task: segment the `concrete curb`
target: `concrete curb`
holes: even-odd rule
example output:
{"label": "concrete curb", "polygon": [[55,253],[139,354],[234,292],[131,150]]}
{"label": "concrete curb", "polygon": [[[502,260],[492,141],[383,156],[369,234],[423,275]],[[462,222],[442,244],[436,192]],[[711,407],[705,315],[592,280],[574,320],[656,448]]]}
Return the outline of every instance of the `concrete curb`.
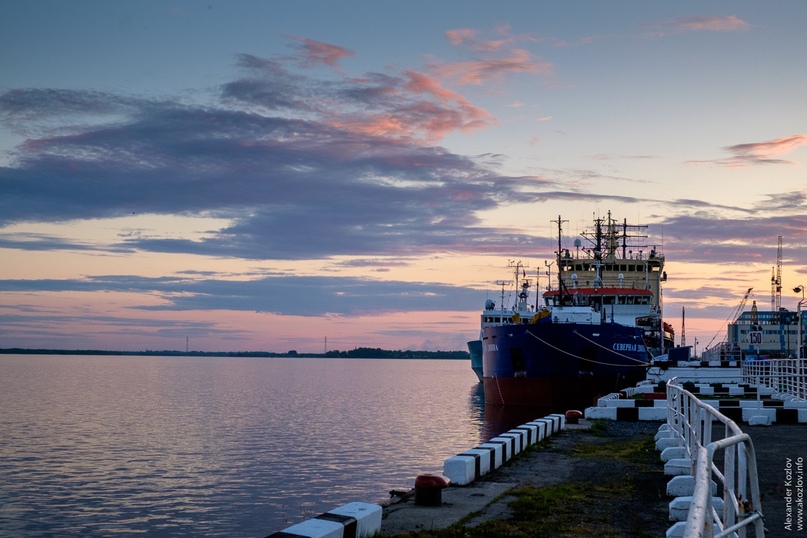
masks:
{"label": "concrete curb", "polygon": [[380,532],[382,517],[382,506],[373,504],[358,502],[353,502],[340,507],[267,536],[269,538],[368,538]]}
{"label": "concrete curb", "polygon": [[[725,416],[736,422],[753,423],[750,425],[793,424],[807,424],[807,401],[799,401],[785,395],[778,393],[767,387],[758,387],[737,383],[683,383],[683,388],[695,395],[704,403],[712,406]],[[586,409],[584,415],[586,419],[599,419],[625,421],[667,421],[667,400],[659,397],[664,388],[660,384],[644,383],[633,388],[610,394],[598,399],[597,406]],[[634,399],[634,395],[652,395],[653,399]],[[721,396],[723,399],[709,399],[708,396]]]}
{"label": "concrete curb", "polygon": [[551,435],[565,429],[566,425],[565,416],[561,414],[552,414],[540,419],[529,422],[505,432],[474,448],[445,460],[444,464],[443,475],[450,479],[452,486],[463,486],[468,485],[490,472],[500,467],[526,448],[539,442]]}

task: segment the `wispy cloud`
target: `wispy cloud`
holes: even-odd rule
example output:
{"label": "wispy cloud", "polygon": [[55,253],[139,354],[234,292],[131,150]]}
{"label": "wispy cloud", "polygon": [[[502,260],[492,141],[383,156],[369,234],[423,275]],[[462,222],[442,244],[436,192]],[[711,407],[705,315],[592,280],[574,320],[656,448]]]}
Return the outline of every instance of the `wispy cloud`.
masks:
{"label": "wispy cloud", "polygon": [[[216,310],[263,312],[285,315],[316,316],[325,313],[340,315],[354,315],[360,313],[395,311],[441,310],[451,304],[451,309],[475,310],[479,302],[479,292],[473,288],[440,284],[394,281],[381,281],[340,276],[273,276],[248,280],[235,280],[214,277],[193,279],[170,277],[152,278],[134,275],[104,275],[80,279],[0,280],[0,292],[35,293],[103,292],[148,294],[159,299],[156,304],[133,307],[132,310],[164,311]],[[299,301],[300,297],[317,297],[317,301]]]}
{"label": "wispy cloud", "polygon": [[[570,201],[597,204],[604,201],[672,209],[673,214],[710,211],[712,215],[740,210],[694,200],[674,201],[592,192],[603,173],[593,170],[547,170],[543,176],[500,174],[501,155],[461,156],[435,144],[446,134],[486,128],[497,120],[429,70],[398,70],[349,75],[337,72],[325,80],[293,69],[312,55],[324,66],[347,56],[345,51],[317,45],[313,54],[304,40],[300,44],[297,57],[236,56],[241,76],[221,86],[215,99],[202,106],[164,98],[135,97],[106,92],[67,90],[12,90],[0,96],[0,119],[10,125],[36,124],[35,135],[16,149],[14,163],[0,169],[0,224],[27,222],[57,222],[136,215],[196,215],[216,217],[226,224],[190,238],[158,233],[121,235],[111,244],[98,246],[47,236],[6,234],[1,246],[30,250],[84,250],[99,248],[117,252],[150,251],[271,260],[317,259],[341,256],[421,256],[443,251],[504,255],[534,254],[541,238],[484,225],[480,215],[511,203]],[[804,145],[806,134],[764,142],[731,146],[727,150],[752,163],[765,162]],[[513,65],[501,66],[493,62],[472,76],[488,79],[519,70]],[[791,202],[792,212],[802,203]]]}
{"label": "wispy cloud", "polygon": [[554,67],[552,63],[538,59],[533,59],[530,51],[514,45],[526,42],[542,42],[546,39],[525,34],[511,35],[509,26],[501,26],[494,29],[496,39],[480,39],[478,30],[469,28],[451,29],[444,34],[452,45],[466,49],[476,57],[472,59],[452,62],[434,62],[430,64],[429,71],[439,78],[453,81],[462,85],[481,85],[491,81],[498,81],[510,74],[526,73],[544,76],[552,76]]}
{"label": "wispy cloud", "polygon": [[807,145],[807,135],[799,134],[768,141],[738,144],[722,148],[734,155],[729,157],[710,160],[698,160],[686,161],[690,164],[711,164],[728,167],[743,167],[759,165],[771,165],[784,164],[794,166],[802,166],[802,163],[777,157],[789,154],[801,146]]}
{"label": "wispy cloud", "polygon": [[459,47],[468,47],[475,51],[485,53],[493,52],[514,44],[527,42],[540,43],[554,40],[551,38],[538,36],[530,34],[511,34],[509,25],[498,25],[493,30],[495,37],[490,39],[483,39],[479,38],[480,33],[477,29],[467,28],[450,29],[445,32],[446,37],[452,45]]}
{"label": "wispy cloud", "polygon": [[547,76],[553,75],[553,63],[532,59],[528,51],[521,49],[512,49],[507,57],[489,58],[430,65],[430,70],[441,77],[454,80],[460,84],[469,84],[480,85],[491,80],[496,80],[510,74],[525,73]]}
{"label": "wispy cloud", "polygon": [[[499,175],[488,163],[449,152],[433,143],[450,132],[480,129],[496,123],[494,117],[430,75],[414,70],[320,79],[288,68],[313,55],[307,41],[297,58],[238,55],[237,62],[245,76],[222,85],[217,99],[202,106],[170,100],[71,90],[13,90],[0,96],[0,119],[14,126],[38,119],[37,133],[15,150],[13,164],[0,169],[0,224],[37,221],[50,222],[138,215],[170,214],[215,216],[231,224],[193,240],[155,234],[122,236],[110,249],[205,254],[261,259],[420,253],[483,242],[488,249],[497,243],[495,230],[480,228],[477,211],[489,210],[506,201],[529,199],[520,189],[524,179]],[[39,249],[60,245],[53,238],[5,237],[7,247]],[[345,55],[313,54],[327,64]],[[76,116],[87,111],[99,112],[94,122]],[[64,243],[63,248],[88,248]],[[317,45],[316,51],[336,50]],[[526,249],[531,238],[522,237]]]}
{"label": "wispy cloud", "polygon": [[354,56],[354,52],[344,47],[339,46],[307,38],[289,35],[287,35],[288,38],[297,41],[292,46],[300,51],[302,58],[300,64],[305,67],[311,67],[321,65],[326,65],[334,68],[342,59]]}
{"label": "wispy cloud", "polygon": [[662,25],[680,32],[696,32],[701,31],[724,32],[729,32],[747,30],[752,27],[749,23],[735,16],[700,16],[671,19]]}

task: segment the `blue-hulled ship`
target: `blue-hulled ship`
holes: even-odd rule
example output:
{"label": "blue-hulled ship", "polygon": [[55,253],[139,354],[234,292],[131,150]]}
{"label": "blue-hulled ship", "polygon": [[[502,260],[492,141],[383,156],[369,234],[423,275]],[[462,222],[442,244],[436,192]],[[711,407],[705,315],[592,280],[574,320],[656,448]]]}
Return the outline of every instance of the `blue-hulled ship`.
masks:
{"label": "blue-hulled ship", "polygon": [[595,218],[593,230],[574,240],[573,251],[563,248],[562,221],[558,216],[557,287],[549,285],[542,295],[542,305],[529,316],[515,316],[512,323],[492,324],[482,328],[483,383],[486,403],[540,407],[553,413],[589,406],[600,396],[635,384],[644,379],[650,359],[673,345],[673,328],[662,321],[662,282],[666,280],[663,254],[645,245],[647,227],[613,221],[609,213],[607,218]]}
{"label": "blue-hulled ship", "polygon": [[[514,288],[506,293],[505,288],[512,282],[502,281],[498,283],[501,287],[501,293],[499,307],[498,309],[494,300],[488,298],[485,303],[485,307],[480,316],[480,335],[479,339],[467,342],[472,369],[477,376],[480,382],[483,382],[483,364],[482,329],[489,326],[518,323],[522,319],[531,319],[535,313],[535,307],[529,303],[531,280],[527,278],[525,265],[520,261],[512,261],[508,264],[514,271]],[[512,307],[508,308],[504,306],[508,295],[512,298],[513,289],[518,294]]]}

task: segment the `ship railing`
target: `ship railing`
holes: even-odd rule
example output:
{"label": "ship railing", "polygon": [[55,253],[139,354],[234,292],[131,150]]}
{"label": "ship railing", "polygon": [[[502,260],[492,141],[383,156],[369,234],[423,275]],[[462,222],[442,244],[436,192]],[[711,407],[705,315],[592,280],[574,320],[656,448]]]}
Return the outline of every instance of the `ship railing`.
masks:
{"label": "ship railing", "polygon": [[743,382],[770,388],[779,394],[788,395],[798,400],[807,400],[807,359],[768,359],[748,361],[743,364]]}
{"label": "ship railing", "polygon": [[[598,287],[605,288],[619,288],[627,290],[644,290],[649,289],[648,283],[643,276],[632,279],[625,278],[621,280],[615,277],[603,276]],[[580,287],[589,287],[594,286],[596,276],[592,273],[579,273],[575,284]],[[570,292],[573,292],[575,280],[564,278],[567,282]]]}
{"label": "ship railing", "polygon": [[[764,537],[764,532],[755,452],[750,436],[742,432],[735,422],[723,415],[713,407],[701,401],[679,384],[676,377],[667,382],[668,425],[682,444],[691,463],[694,476],[694,490],[683,536],[705,536],[712,537],[735,536],[745,538],[747,530],[751,527],[756,537]],[[712,482],[722,485],[723,497],[723,509],[719,514],[713,503]],[[722,461],[722,470],[715,462],[716,454]]]}

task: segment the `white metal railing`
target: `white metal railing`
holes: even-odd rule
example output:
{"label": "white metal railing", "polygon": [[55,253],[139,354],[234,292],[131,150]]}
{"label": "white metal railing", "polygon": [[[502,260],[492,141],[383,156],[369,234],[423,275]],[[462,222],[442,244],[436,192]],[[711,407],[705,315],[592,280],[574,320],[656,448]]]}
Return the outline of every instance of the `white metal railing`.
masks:
{"label": "white metal railing", "polygon": [[743,382],[768,387],[779,393],[789,395],[801,400],[807,400],[807,359],[774,359],[762,361],[752,361],[743,364]]}
{"label": "white metal railing", "polygon": [[[674,378],[667,383],[668,425],[681,440],[691,461],[695,479],[695,486],[684,535],[688,537],[720,537],[734,535],[745,538],[748,527],[753,528],[755,537],[764,536],[755,452],[751,438],[740,430],[736,423],[723,415],[713,407],[704,403],[677,383]],[[720,515],[712,505],[711,482],[722,484],[723,498],[723,511]],[[714,463],[715,454],[720,451],[723,456],[723,470]],[[718,422],[724,425],[722,438],[713,441],[712,436],[719,434],[720,428],[713,428]]]}

